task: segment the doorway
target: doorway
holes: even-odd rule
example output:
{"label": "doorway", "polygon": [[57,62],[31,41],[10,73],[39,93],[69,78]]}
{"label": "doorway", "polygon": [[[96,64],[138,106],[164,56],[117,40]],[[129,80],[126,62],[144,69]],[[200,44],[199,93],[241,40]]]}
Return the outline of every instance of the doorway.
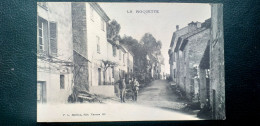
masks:
{"label": "doorway", "polygon": [[46,95],[46,82],[42,81],[38,81],[37,84],[37,103],[46,103],[47,102]]}
{"label": "doorway", "polygon": [[209,101],[210,101],[210,79],[208,78],[206,78],[206,96]]}
{"label": "doorway", "polygon": [[98,85],[101,85],[101,68],[98,68]]}
{"label": "doorway", "polygon": [[213,88],[213,119],[216,119],[216,92]]}

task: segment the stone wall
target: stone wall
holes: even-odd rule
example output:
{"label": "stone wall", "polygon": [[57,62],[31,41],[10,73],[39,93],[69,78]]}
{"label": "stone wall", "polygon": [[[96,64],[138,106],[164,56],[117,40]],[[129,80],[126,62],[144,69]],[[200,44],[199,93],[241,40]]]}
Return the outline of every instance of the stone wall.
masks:
{"label": "stone wall", "polygon": [[186,57],[186,63],[184,63],[186,68],[186,86],[187,92],[186,92],[189,99],[191,99],[194,92],[195,85],[194,84],[194,80],[195,74],[194,76],[193,70],[194,66],[198,66],[199,65],[204,53],[206,49],[207,44],[210,39],[210,29],[207,29],[197,34],[190,38],[189,37],[189,41],[185,48],[189,49],[188,50],[184,49],[188,52],[184,53],[186,54],[185,59]]}
{"label": "stone wall", "polygon": [[212,87],[211,94],[211,104],[213,107],[213,118],[216,119],[225,119],[225,88],[224,67],[224,44],[223,23],[223,5],[221,4],[212,4],[211,7],[212,23],[211,30],[212,28],[211,35],[212,39],[210,45],[210,82]]}
{"label": "stone wall", "polygon": [[86,16],[86,7],[85,3],[76,2],[72,2],[71,5],[72,6],[71,8],[72,16],[71,14],[72,19],[73,37],[73,47],[74,53],[73,51],[74,63],[74,79],[75,87],[76,85],[79,89],[80,90],[88,90],[89,88],[89,84],[88,80],[89,80],[88,66],[87,43],[87,36]]}
{"label": "stone wall", "polygon": [[194,77],[195,77],[194,70],[194,66],[198,66],[202,58],[208,42],[210,39],[210,29],[207,29],[201,32],[197,33],[186,39],[187,41],[187,43],[183,50],[180,50],[178,51],[179,55],[177,58],[178,65],[177,67],[178,71],[177,76],[178,74],[178,83],[186,95],[189,100],[192,100],[193,96],[195,96],[194,91],[195,93],[195,88],[197,88],[199,87],[196,87]]}
{"label": "stone wall", "polygon": [[78,53],[74,51],[73,55],[74,59],[74,78],[73,76],[74,80],[74,85],[80,89],[78,90],[88,90],[89,88],[89,84],[88,82],[89,78],[88,67],[88,63],[87,59]]}
{"label": "stone wall", "polygon": [[87,34],[86,28],[87,30],[86,21],[86,7],[85,3],[76,2],[74,3],[75,2],[71,3],[72,9],[71,8],[72,16],[71,14],[72,19],[73,37],[73,47],[74,51],[75,51],[84,57],[87,58],[87,39],[86,32]]}

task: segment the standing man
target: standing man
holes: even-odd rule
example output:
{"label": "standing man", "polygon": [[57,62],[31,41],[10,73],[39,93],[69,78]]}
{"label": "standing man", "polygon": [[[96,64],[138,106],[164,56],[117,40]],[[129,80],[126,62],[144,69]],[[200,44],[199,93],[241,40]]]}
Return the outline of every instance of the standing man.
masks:
{"label": "standing man", "polygon": [[134,92],[133,96],[133,100],[136,101],[137,101],[137,96],[139,89],[139,83],[136,79],[135,77],[132,84],[133,93]]}
{"label": "standing man", "polygon": [[121,79],[119,82],[120,96],[121,102],[125,102],[125,93],[126,85],[125,80],[126,79],[122,78]]}

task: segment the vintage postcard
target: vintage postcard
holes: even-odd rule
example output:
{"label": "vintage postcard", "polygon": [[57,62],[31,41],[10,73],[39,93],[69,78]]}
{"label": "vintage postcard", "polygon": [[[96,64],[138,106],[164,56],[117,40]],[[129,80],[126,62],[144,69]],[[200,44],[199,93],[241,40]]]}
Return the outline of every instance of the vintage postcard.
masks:
{"label": "vintage postcard", "polygon": [[225,103],[224,52],[223,21],[223,5],[206,3],[147,3],[133,2],[129,3],[123,2],[37,2],[37,122],[89,122],[112,121],[153,121],[176,120],[226,120]]}

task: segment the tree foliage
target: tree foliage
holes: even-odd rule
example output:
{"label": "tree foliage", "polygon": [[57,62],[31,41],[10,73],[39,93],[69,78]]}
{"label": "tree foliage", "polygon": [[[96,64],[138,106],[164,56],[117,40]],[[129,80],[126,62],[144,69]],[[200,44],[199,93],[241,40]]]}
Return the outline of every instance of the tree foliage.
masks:
{"label": "tree foliage", "polygon": [[108,60],[102,60],[102,61],[104,64],[104,71],[106,71],[108,67],[111,67],[118,66],[118,63]]}
{"label": "tree foliage", "polygon": [[144,50],[145,50],[147,54],[158,53],[159,53],[162,46],[162,44],[160,40],[158,42],[153,35],[149,33],[145,33],[140,42],[143,44],[144,48]]}
{"label": "tree foliage", "polygon": [[120,37],[119,34],[121,27],[119,23],[115,20],[112,20],[109,24],[108,22],[107,29],[107,38],[111,40],[119,40]]}
{"label": "tree foliage", "polygon": [[[153,35],[149,33],[145,33],[141,40],[139,41],[134,38],[130,36],[126,36],[120,37],[119,33],[121,28],[120,24],[115,20],[113,20],[108,24],[107,29],[107,38],[113,41],[119,40],[120,44],[126,47],[134,56],[134,67],[135,77],[137,77],[139,81],[143,81],[150,80],[151,78],[149,72],[149,71],[152,67],[153,62],[158,62],[156,63],[164,64],[164,59],[161,53],[162,43],[160,40],[156,40],[156,39]],[[105,65],[106,66],[113,65],[113,63],[109,63],[108,61],[103,61]],[[150,57],[148,56],[152,56],[154,60],[152,61],[148,61],[147,57]]]}

